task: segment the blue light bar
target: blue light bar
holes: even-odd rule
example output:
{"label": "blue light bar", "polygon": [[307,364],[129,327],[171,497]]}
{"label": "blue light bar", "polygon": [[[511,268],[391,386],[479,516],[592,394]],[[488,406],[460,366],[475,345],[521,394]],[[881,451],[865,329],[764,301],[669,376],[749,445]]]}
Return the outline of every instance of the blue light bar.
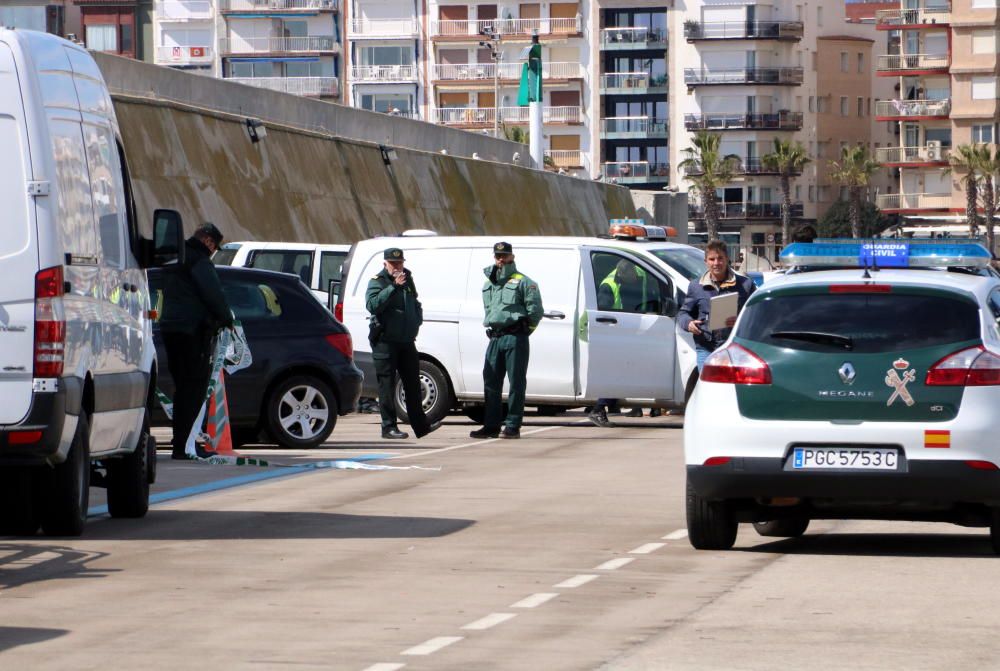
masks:
{"label": "blue light bar", "polygon": [[784,248],[780,255],[781,261],[785,266],[872,268],[913,267],[985,267],[991,262],[991,255],[982,245],[971,239],[932,240],[888,239],[857,240],[853,239],[823,239],[812,243],[794,243]]}

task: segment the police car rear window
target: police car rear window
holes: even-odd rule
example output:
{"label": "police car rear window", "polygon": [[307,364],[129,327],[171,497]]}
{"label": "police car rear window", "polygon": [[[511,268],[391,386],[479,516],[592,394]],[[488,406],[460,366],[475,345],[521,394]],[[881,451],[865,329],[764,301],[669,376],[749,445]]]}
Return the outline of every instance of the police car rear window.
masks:
{"label": "police car rear window", "polygon": [[827,352],[838,349],[860,353],[873,353],[930,347],[979,339],[980,335],[979,309],[971,301],[937,295],[907,294],[824,294],[811,295],[776,295],[748,306],[737,330],[737,337],[776,346],[798,350]]}

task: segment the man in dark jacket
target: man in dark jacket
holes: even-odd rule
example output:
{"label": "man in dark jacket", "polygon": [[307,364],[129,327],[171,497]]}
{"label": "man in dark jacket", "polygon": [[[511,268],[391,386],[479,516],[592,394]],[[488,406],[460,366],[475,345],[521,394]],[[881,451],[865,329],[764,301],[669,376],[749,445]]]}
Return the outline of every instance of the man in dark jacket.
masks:
{"label": "man in dark jacket", "polygon": [[[185,446],[207,392],[211,367],[212,340],[220,328],[233,327],[233,316],[210,256],[221,246],[223,237],[219,229],[209,222],[194,231],[194,235],[185,242],[185,261],[166,272],[163,293],[163,309],[159,325],[167,355],[169,371],[174,382],[172,458],[186,460]],[[197,456],[209,456],[201,451],[196,445]]]}
{"label": "man in dark jacket", "polygon": [[729,319],[725,328],[712,331],[707,330],[710,312],[711,298],[724,293],[738,293],[738,311],[742,309],[746,301],[756,288],[752,280],[748,277],[735,273],[730,266],[728,254],[724,243],[718,240],[710,240],[706,246],[705,259],[709,270],[698,279],[690,281],[685,301],[678,315],[678,325],[683,329],[693,334],[699,372],[701,371],[708,356],[727,339],[736,320],[735,316]]}
{"label": "man in dark jacket", "polygon": [[372,316],[373,327],[370,335],[373,361],[378,381],[382,432],[383,439],[404,439],[410,436],[399,429],[394,398],[397,372],[402,382],[409,422],[418,439],[440,427],[440,421],[430,425],[422,407],[422,392],[419,380],[419,357],[414,343],[423,319],[422,310],[410,271],[404,267],[404,255],[401,249],[391,248],[384,251],[383,269],[369,281],[366,293],[366,308]]}

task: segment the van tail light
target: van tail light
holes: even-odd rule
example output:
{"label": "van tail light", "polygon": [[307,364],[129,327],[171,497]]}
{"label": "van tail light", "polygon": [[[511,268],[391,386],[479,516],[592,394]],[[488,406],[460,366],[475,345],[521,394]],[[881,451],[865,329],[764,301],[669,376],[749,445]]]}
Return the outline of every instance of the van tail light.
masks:
{"label": "van tail light", "polygon": [[347,333],[333,333],[325,336],[326,341],[349,360],[353,360],[353,344],[351,336]]}
{"label": "van tail light", "polygon": [[734,344],[712,353],[708,358],[700,375],[700,379],[707,382],[750,385],[755,384],[771,384],[772,380],[770,370],[767,364],[755,354],[739,344]]}
{"label": "van tail light", "polygon": [[987,350],[981,346],[975,346],[958,351],[943,358],[933,365],[926,373],[925,386],[993,386],[1000,385],[1000,356]]}
{"label": "van tail light", "polygon": [[62,376],[65,358],[66,323],[63,298],[65,289],[62,265],[41,270],[35,275],[35,314],[33,376],[37,378],[53,378]]}
{"label": "van tail light", "polygon": [[343,303],[339,302],[335,304],[334,313],[335,318],[343,324]]}

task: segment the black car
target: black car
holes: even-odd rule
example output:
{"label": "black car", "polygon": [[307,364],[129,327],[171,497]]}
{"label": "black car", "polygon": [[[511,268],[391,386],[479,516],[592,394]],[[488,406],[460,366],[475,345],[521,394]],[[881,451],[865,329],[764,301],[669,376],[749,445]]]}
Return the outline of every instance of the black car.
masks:
{"label": "black car", "polygon": [[[321,444],[331,433],[339,416],[355,411],[361,389],[362,373],[353,363],[353,344],[347,328],[319,303],[297,276],[275,272],[244,268],[216,267],[223,290],[236,317],[243,325],[252,357],[252,365],[226,378],[226,393],[234,444],[255,442],[263,431],[276,443],[291,448],[312,448]],[[157,387],[171,397],[174,390],[159,329],[154,324],[154,336],[159,364]],[[155,269],[148,272],[154,308],[162,307],[163,278],[168,269]],[[162,424],[167,423],[165,414],[159,409],[153,419]]]}

